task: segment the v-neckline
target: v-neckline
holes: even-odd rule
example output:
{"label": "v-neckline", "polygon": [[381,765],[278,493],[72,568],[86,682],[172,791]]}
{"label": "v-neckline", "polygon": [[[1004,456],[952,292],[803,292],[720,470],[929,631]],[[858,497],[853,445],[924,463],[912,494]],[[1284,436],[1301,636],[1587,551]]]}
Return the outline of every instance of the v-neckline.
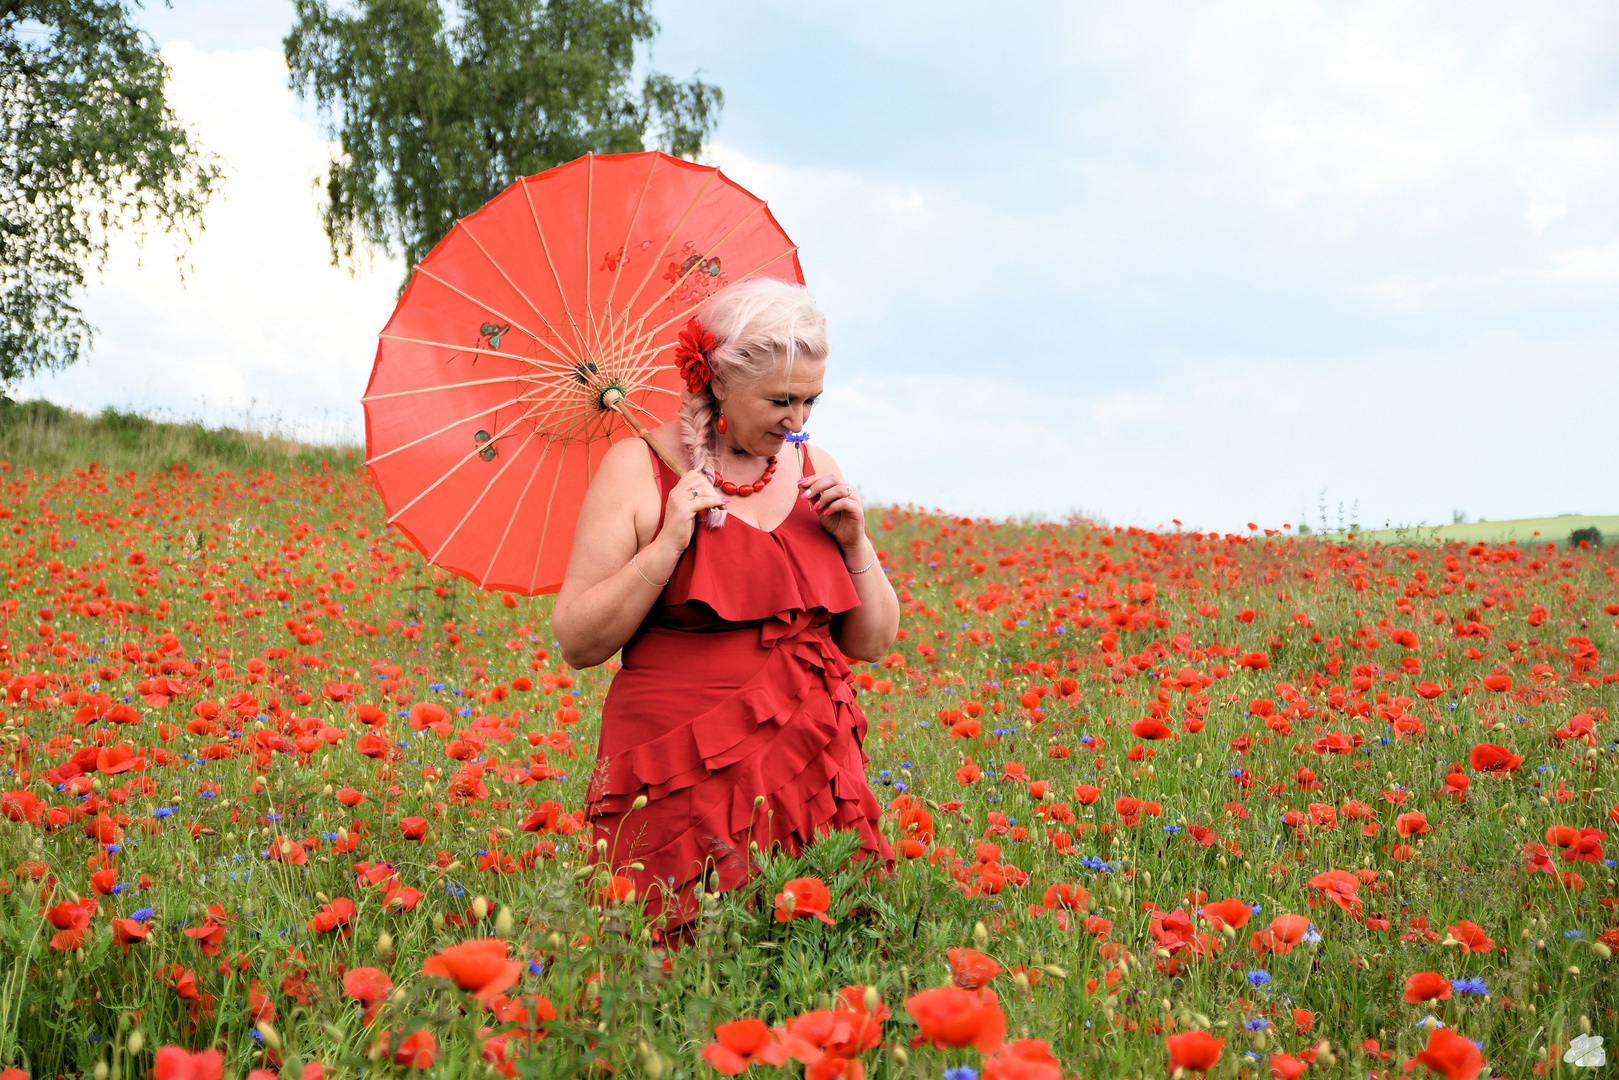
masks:
{"label": "v-neckline", "polygon": [[765,529],[732,514],[728,515],[757,532],[767,535],[775,535],[792,517],[798,508],[797,503],[802,501],[802,495],[795,495],[795,501],[793,506],[785,517],[774,527],[770,529]]}

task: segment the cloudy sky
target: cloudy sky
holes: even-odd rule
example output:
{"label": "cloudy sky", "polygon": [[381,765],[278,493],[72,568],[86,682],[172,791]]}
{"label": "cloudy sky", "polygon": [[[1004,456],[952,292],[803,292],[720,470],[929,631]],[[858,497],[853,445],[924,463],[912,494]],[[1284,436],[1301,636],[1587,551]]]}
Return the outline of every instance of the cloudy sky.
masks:
{"label": "cloudy sky", "polygon": [[[828,391],[809,428],[874,499],[992,514],[1085,512],[1118,523],[1229,528],[1317,521],[1323,490],[1334,523],[1340,501],[1367,525],[1449,521],[1454,508],[1491,518],[1619,511],[1619,32],[1614,4],[1251,2],[1009,3],[734,0],[659,0],[653,67],[684,78],[700,68],[728,97],[710,159],[769,203],[796,242],[834,339]],[[276,424],[324,440],[361,437],[360,397],[401,270],[384,260],[356,278],[329,266],[314,186],[330,153],[314,114],[288,91],[280,41],[292,19],[285,0],[175,0],[142,16],[172,67],[174,105],[231,170],[182,283],[166,241],[123,247],[84,305],[103,334],[89,363],[23,389],[80,407],[133,406],[219,421]]]}

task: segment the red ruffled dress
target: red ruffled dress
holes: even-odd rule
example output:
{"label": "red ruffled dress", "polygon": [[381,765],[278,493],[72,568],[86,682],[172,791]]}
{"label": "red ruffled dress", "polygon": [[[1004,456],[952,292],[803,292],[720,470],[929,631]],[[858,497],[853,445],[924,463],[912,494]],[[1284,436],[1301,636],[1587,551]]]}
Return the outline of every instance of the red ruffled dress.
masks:
{"label": "red ruffled dress", "polygon": [[[878,829],[881,809],[865,778],[867,722],[850,685],[850,671],[835,641],[842,614],[858,606],[859,598],[837,545],[804,499],[795,499],[794,509],[776,529],[766,532],[732,516],[718,530],[699,526],[659,598],[628,644],[603,705],[597,761],[587,791],[585,810],[596,840],[606,839],[611,868],[632,880],[649,916],[672,927],[696,915],[695,888],[713,869],[725,891],[751,876],[750,841],[796,853],[814,837],[832,830],[856,829],[864,839],[860,858],[876,857],[891,867],[894,851]],[[679,477],[654,456],[663,504]],[[648,800],[640,810],[631,809],[639,795]]]}

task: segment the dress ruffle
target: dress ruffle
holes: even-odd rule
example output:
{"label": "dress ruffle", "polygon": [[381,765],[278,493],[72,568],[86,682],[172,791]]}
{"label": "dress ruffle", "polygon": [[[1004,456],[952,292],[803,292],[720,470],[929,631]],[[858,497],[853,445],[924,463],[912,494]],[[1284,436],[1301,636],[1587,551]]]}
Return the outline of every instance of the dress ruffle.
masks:
{"label": "dress ruffle", "polygon": [[[881,809],[865,778],[867,722],[850,685],[850,671],[834,640],[839,615],[858,606],[858,598],[835,544],[801,501],[778,529],[766,533],[734,518],[719,530],[699,529],[656,605],[628,645],[604,704],[601,737],[585,808],[596,839],[606,839],[611,867],[633,880],[650,916],[674,925],[695,916],[694,887],[715,869],[723,891],[751,876],[750,844],[778,844],[793,854],[827,831],[853,829],[863,837],[862,855],[891,865],[894,851],[878,829]],[[664,494],[675,477],[659,464]],[[640,795],[649,801],[639,810],[630,809]]]}

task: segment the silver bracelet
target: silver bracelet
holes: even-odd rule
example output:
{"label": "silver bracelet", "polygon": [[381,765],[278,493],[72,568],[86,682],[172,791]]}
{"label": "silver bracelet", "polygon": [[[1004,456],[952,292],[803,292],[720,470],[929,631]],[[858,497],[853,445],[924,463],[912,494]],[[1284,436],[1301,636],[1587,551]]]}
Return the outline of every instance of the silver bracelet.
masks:
{"label": "silver bracelet", "polygon": [[663,588],[670,582],[667,580],[661,584],[654,582],[642,572],[635,560],[635,556],[633,554],[630,560],[630,564],[643,579],[648,584],[658,588]]}
{"label": "silver bracelet", "polygon": [[873,560],[865,567],[859,570],[848,570],[852,574],[859,574],[867,572],[878,562],[878,557],[874,554]]}

